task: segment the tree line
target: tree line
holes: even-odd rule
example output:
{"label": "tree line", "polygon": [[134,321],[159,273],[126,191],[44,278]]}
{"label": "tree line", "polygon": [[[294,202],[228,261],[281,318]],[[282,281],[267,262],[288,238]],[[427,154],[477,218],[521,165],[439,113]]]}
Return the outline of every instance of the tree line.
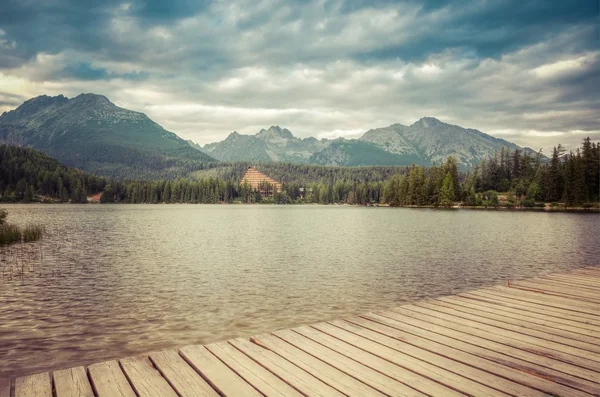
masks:
{"label": "tree line", "polygon": [[455,161],[452,157],[438,166],[425,167],[413,166],[405,175],[397,174],[386,181],[384,188],[384,201],[390,205],[447,206],[459,201],[468,206],[494,206],[499,204],[498,192],[507,193],[506,206],[522,205],[531,208],[537,202],[557,202],[562,201],[569,206],[599,201],[600,179],[600,146],[589,138],[584,139],[581,148],[567,154],[561,144],[554,148],[550,160],[539,153],[533,156],[520,150],[510,151],[504,148],[493,157],[483,161],[463,176],[458,173]]}
{"label": "tree line", "polygon": [[36,200],[41,196],[49,197],[58,201],[78,203],[86,203],[88,196],[102,190],[106,184],[106,178],[94,176],[75,169],[64,166],[58,161],[34,149],[5,145],[0,145],[0,202],[30,202]]}
{"label": "tree line", "polygon": [[459,166],[453,157],[433,166],[391,167],[380,166],[356,167],[328,167],[303,164],[273,163],[257,164],[258,170],[283,183],[281,192],[264,187],[256,191],[240,181],[249,163],[241,162],[233,163],[209,164],[191,178],[169,179],[152,181],[140,180],[130,181],[112,180],[87,174],[64,166],[57,161],[35,150],[4,145],[0,145],[0,202],[27,202],[41,199],[77,203],[87,202],[88,196],[100,193],[100,202],[107,203],[214,203],[239,201],[243,202],[286,203],[339,203],[356,204],[383,203],[395,206],[448,206],[458,202],[472,206],[499,205],[498,192],[506,194],[508,205],[534,206],[536,202],[554,202],[563,201],[570,206],[599,201],[600,184],[600,145],[586,138],[579,149],[567,154],[561,145],[555,147],[550,158],[518,150],[510,151],[504,148],[466,173],[459,172]]}

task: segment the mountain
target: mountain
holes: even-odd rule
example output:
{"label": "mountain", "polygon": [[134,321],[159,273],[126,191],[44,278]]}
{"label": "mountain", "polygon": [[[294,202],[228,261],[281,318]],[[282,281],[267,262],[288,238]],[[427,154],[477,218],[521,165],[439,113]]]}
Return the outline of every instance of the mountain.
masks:
{"label": "mountain", "polygon": [[462,170],[472,167],[484,159],[491,157],[503,147],[513,150],[518,149],[534,153],[532,149],[520,147],[502,139],[496,138],[474,129],[468,129],[445,123],[431,117],[425,117],[411,125],[393,124],[387,127],[368,130],[357,140],[349,140],[341,138],[333,140],[309,138],[301,139],[296,137],[287,129],[272,125],[268,130],[263,129],[254,135],[242,135],[236,132],[231,133],[224,141],[207,144],[201,150],[222,161],[242,161],[259,162],[278,161],[336,166],[383,165],[429,165],[434,162],[438,163],[450,156],[454,156]]}
{"label": "mountain", "polygon": [[0,142],[35,148],[56,158],[64,164],[101,175],[143,179],[180,176],[195,168],[202,168],[202,163],[214,161],[212,157],[191,147],[189,143],[171,132],[167,131],[144,114],[118,107],[103,96],[92,94],[83,94],[70,99],[62,95],[52,97],[43,95],[26,101],[15,110],[3,113],[0,117]]}
{"label": "mountain", "polygon": [[430,165],[425,160],[418,156],[410,154],[401,155],[387,151],[381,147],[370,142],[365,142],[358,140],[352,140],[338,139],[334,141],[325,149],[312,155],[310,159],[311,163],[315,164],[333,166],[360,166],[383,165],[404,165],[408,166],[414,163],[420,165]]}
{"label": "mountain", "polygon": [[454,156],[461,168],[472,167],[484,159],[492,157],[496,151],[500,151],[504,147],[512,150],[519,149],[535,154],[531,148],[522,148],[512,143],[502,139],[493,137],[475,129],[466,129],[459,126],[444,123],[435,118],[426,117],[419,120],[410,126],[406,126],[399,124],[394,124],[388,127],[369,130],[358,140],[365,142],[370,142],[388,152],[404,156],[416,156],[429,165],[434,161],[438,163],[450,156]]}
{"label": "mountain", "polygon": [[522,149],[513,143],[491,136],[479,131],[445,123],[431,117],[423,118],[411,125],[393,124],[387,127],[368,130],[358,140],[341,138],[333,140],[295,137],[290,130],[278,126],[262,129],[254,135],[245,135],[234,131],[225,140],[201,146],[191,141],[187,141],[166,130],[142,113],[118,107],[102,95],[82,94],[71,99],[64,96],[41,96],[28,100],[16,109],[0,115],[0,142],[34,148],[56,158],[66,165],[99,175],[128,179],[154,179],[183,177],[208,168],[207,164],[215,161],[260,163],[281,162],[335,166],[432,164],[454,155],[462,169],[471,167],[505,147],[511,150]]}
{"label": "mountain", "polygon": [[302,139],[296,137],[287,129],[272,125],[268,130],[262,129],[255,135],[242,135],[235,131],[230,134],[224,141],[207,144],[201,149],[206,153],[221,161],[247,161],[256,162],[277,161],[299,163],[309,163],[313,154],[326,148],[332,142],[325,139],[308,138]]}

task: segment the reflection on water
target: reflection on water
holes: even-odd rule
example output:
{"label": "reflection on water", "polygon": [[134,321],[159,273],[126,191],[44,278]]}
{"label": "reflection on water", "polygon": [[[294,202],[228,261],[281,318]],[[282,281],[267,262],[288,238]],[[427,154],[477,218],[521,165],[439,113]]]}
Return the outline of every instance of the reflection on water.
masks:
{"label": "reflection on water", "polygon": [[398,305],[404,302],[500,283],[507,277],[515,279],[600,263],[598,214],[570,214],[310,206],[126,205],[11,205],[9,221],[23,224],[37,222],[46,225],[47,235],[39,242],[0,253],[0,377],[68,367],[170,347],[229,339]]}

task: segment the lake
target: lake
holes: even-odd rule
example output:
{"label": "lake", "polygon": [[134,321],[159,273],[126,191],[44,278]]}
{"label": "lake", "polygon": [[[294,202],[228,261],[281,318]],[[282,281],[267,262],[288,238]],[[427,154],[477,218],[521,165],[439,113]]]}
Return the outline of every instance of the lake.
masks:
{"label": "lake", "polygon": [[0,249],[0,377],[16,376],[52,369],[63,368],[188,344],[202,344],[392,307],[406,302],[503,283],[506,278],[519,279],[600,263],[599,232],[600,218],[598,214],[356,207],[340,206],[197,205],[2,205],[10,211],[9,221],[20,224],[43,223],[48,231],[40,242]]}

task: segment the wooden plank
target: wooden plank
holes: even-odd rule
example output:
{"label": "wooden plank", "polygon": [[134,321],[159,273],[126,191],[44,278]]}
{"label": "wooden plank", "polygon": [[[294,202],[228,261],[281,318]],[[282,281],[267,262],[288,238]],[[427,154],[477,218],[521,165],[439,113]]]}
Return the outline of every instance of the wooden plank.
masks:
{"label": "wooden plank", "polygon": [[193,369],[188,364],[175,350],[166,350],[149,354],[149,358],[175,391],[182,397],[219,397],[218,393]]}
{"label": "wooden plank", "polygon": [[562,275],[550,275],[544,276],[551,279],[561,280],[575,284],[583,286],[588,286],[593,288],[597,288],[600,283],[600,280],[596,278],[592,278],[575,276],[560,274]]}
{"label": "wooden plank", "polygon": [[600,331],[600,325],[595,325],[593,320],[582,319],[578,318],[570,313],[558,311],[561,309],[554,310],[550,308],[545,308],[538,305],[521,302],[499,296],[496,296],[488,294],[482,294],[478,292],[470,292],[456,295],[458,296],[493,304],[512,310],[517,310],[522,313],[528,315],[532,314],[545,316],[556,322],[566,323],[576,327],[587,329],[594,331]]}
{"label": "wooden plank", "polygon": [[547,306],[555,307],[575,312],[584,317],[592,316],[593,319],[598,319],[600,309],[600,305],[588,302],[584,302],[573,298],[552,296],[547,294],[527,290],[511,288],[502,286],[494,286],[489,289],[495,292],[499,291],[503,293],[512,295],[522,300],[532,300]]}
{"label": "wooden plank", "polygon": [[120,360],[122,369],[133,388],[139,397],[178,397],[177,394],[160,373],[152,364],[147,356],[137,356]]}
{"label": "wooden plank", "polygon": [[50,375],[48,372],[15,378],[15,397],[52,397],[52,387]]}
{"label": "wooden plank", "polygon": [[586,368],[591,371],[596,371],[597,367],[588,368],[589,362],[579,357],[551,349],[545,346],[533,346],[527,342],[519,339],[510,338],[500,334],[490,334],[488,331],[470,326],[461,321],[457,321],[455,317],[445,315],[441,313],[423,311],[409,310],[407,306],[401,307],[388,310],[391,312],[395,312],[403,316],[416,318],[423,321],[432,323],[461,332],[476,336],[490,341],[494,341],[502,344],[546,357],[576,366],[582,368]]}
{"label": "wooden plank", "polygon": [[11,397],[11,379],[7,378],[0,378],[0,397]]}
{"label": "wooden plank", "polygon": [[[562,289],[563,292],[556,292],[556,290],[560,291],[560,288],[544,287],[539,283],[535,283],[524,281],[512,283],[510,287],[498,286],[492,288],[503,290],[507,292],[511,292],[516,289],[519,293],[533,297],[542,299],[546,302],[554,304],[558,303],[566,306],[573,307],[577,309],[585,308],[587,310],[591,310],[591,314],[597,314],[600,309],[600,304],[597,300],[597,296],[593,293],[586,297],[578,295],[569,294],[566,290]],[[521,285],[526,285],[529,284],[529,287]]]}
{"label": "wooden plank", "polygon": [[324,397],[332,396],[341,397],[343,394],[324,383],[312,375],[301,369],[292,363],[278,355],[251,342],[243,339],[236,339],[228,341],[229,343],[277,376],[306,396],[317,396]]}
{"label": "wooden plank", "polygon": [[[408,356],[408,363],[402,357],[398,357],[398,361],[402,363],[403,366],[387,360],[332,336],[317,329],[312,327],[298,327],[292,331],[304,337],[305,339],[321,345],[342,355],[356,362],[366,366],[388,377],[425,394],[429,395],[455,397],[465,395],[457,390],[451,389],[436,381],[412,371],[408,370],[405,366],[410,366],[410,361],[413,357]],[[439,381],[444,379],[444,372],[435,367],[433,367],[433,371],[429,371],[437,374],[443,373],[435,378]],[[392,388],[391,396],[397,393],[405,393],[402,388]],[[418,368],[424,368],[423,371],[428,372],[427,368],[432,368],[426,363]],[[317,327],[322,326],[327,327],[327,324],[316,324]]]}
{"label": "wooden plank", "polygon": [[[525,315],[518,311],[505,310],[501,307],[470,299],[459,296],[452,296],[450,297],[438,298],[442,301],[450,303],[475,310],[480,314],[485,316],[494,315],[494,319],[514,320],[524,324],[535,324],[550,329],[554,329],[562,331],[567,335],[574,339],[582,340],[591,343],[600,344],[600,338],[596,332],[549,320],[547,316],[529,314]],[[585,340],[580,338],[585,336]]]}
{"label": "wooden plank", "polygon": [[80,366],[74,368],[56,371],[53,372],[54,385],[56,397],[94,397],[91,385],[90,385],[85,368]]}
{"label": "wooden plank", "polygon": [[596,267],[592,267],[575,269],[565,274],[583,275],[595,277],[600,277],[600,268]]}
{"label": "wooden plank", "polygon": [[593,316],[575,312],[559,308],[548,306],[542,303],[523,300],[516,296],[499,291],[488,291],[484,293],[477,291],[473,291],[463,295],[473,295],[495,300],[504,304],[509,303],[523,308],[523,310],[533,311],[551,316],[589,324],[600,327],[600,321],[596,320]]}
{"label": "wooden plank", "polygon": [[546,341],[550,341],[577,348],[589,352],[584,357],[593,357],[592,353],[600,354],[600,347],[592,337],[590,341],[582,341],[583,337],[576,339],[571,337],[568,332],[564,332],[550,328],[535,325],[535,324],[520,322],[487,313],[463,307],[447,300],[441,299],[424,302],[417,302],[416,305],[436,310],[470,320],[479,322],[490,326],[495,327],[499,330],[506,330],[535,337]]}
{"label": "wooden plank", "polygon": [[[457,392],[471,396],[488,395],[503,395],[503,393],[488,386],[471,380],[456,373],[449,368],[445,368],[432,364],[427,360],[422,360],[411,355],[405,354],[384,345],[363,337],[330,324],[321,323],[312,325],[312,327],[332,338],[337,339],[360,351],[361,350],[405,369],[418,375],[419,377],[434,380],[440,384],[443,388],[453,388]],[[446,396],[445,392],[439,394],[438,390],[430,384],[422,384],[418,381],[412,385],[427,394],[437,396]],[[356,354],[351,352],[349,357],[363,361],[363,354]]]}
{"label": "wooden plank", "polygon": [[585,292],[580,288],[574,288],[558,286],[540,281],[520,281],[511,283],[511,288],[520,288],[535,291],[540,291],[546,294],[551,294],[555,296],[562,296],[587,302],[598,304],[600,304],[600,299],[598,299],[598,293],[593,291],[589,292]]}
{"label": "wooden plank", "polygon": [[536,280],[536,282],[542,282],[548,285],[561,286],[559,287],[569,288],[573,290],[580,290],[583,292],[597,293],[596,294],[600,293],[600,288],[590,287],[586,286],[582,286],[579,284],[573,284],[569,282],[565,282],[561,280],[551,279],[543,277]]}
{"label": "wooden plank", "polygon": [[260,396],[260,393],[240,377],[203,346],[199,345],[189,345],[178,350],[182,356],[204,379],[208,381],[215,390],[222,395],[229,396]]}
{"label": "wooden plank", "polygon": [[557,273],[549,274],[548,276],[568,278],[585,282],[596,282],[600,281],[600,276],[597,274],[582,272],[570,272],[568,273]]}
{"label": "wooden plank", "polygon": [[97,397],[136,397],[136,396],[131,386],[122,371],[119,365],[116,361],[109,361],[91,365],[87,368],[92,385]]}
{"label": "wooden plank", "polygon": [[[318,359],[295,346],[273,335],[264,334],[252,337],[251,341],[256,344],[274,352],[319,379],[326,384],[349,396],[372,396],[383,397],[384,394],[331,365]],[[415,396],[423,394],[415,392]]]}
{"label": "wooden plank", "polygon": [[554,274],[550,275],[542,276],[546,279],[552,280],[559,281],[584,287],[592,289],[596,289],[600,288],[600,278],[593,278],[587,277],[573,276],[565,274]]}
{"label": "wooden plank", "polygon": [[546,276],[542,276],[534,280],[537,282],[542,282],[558,286],[580,289],[584,292],[596,292],[600,291],[600,286],[597,287],[593,286],[583,285],[579,283],[575,282],[567,281],[559,279]]}
{"label": "wooden plank", "polygon": [[231,345],[226,342],[220,342],[207,345],[205,347],[243,379],[264,395],[268,397],[302,397],[302,394],[277,377]]}
{"label": "wooden plank", "polygon": [[575,390],[573,388],[562,385],[558,385],[554,382],[539,378],[506,365],[484,358],[439,342],[439,338],[426,340],[413,334],[372,321],[362,318],[351,318],[346,320],[351,323],[358,326],[386,336],[401,342],[408,343],[444,357],[450,357],[454,360],[461,363],[497,376],[501,379],[509,380],[515,384],[508,383],[508,387],[512,387],[514,391],[519,391],[519,387],[524,386],[518,395],[526,395],[533,392],[527,391],[527,387],[548,394],[556,393],[555,394],[586,397],[587,393]]}
{"label": "wooden plank", "polygon": [[[486,348],[482,348],[442,334],[438,332],[440,328],[429,324],[429,329],[420,328],[376,314],[370,314],[361,317],[371,321],[379,323],[395,329],[410,333],[418,337],[440,343],[472,354],[500,365],[519,371],[517,377],[511,377],[522,384],[540,390],[555,390],[553,382],[563,385],[565,393],[571,388],[584,392],[582,396],[586,393],[595,393],[599,388],[600,384],[591,382],[557,371],[528,362],[508,355],[502,354]],[[394,332],[383,332],[387,335],[396,338],[402,336]]]}
{"label": "wooden plank", "polygon": [[589,266],[576,268],[571,269],[566,272],[560,272],[557,274],[580,274],[578,273],[596,275],[596,277],[600,277],[600,276],[597,275],[600,273],[600,267],[597,265],[591,265],[593,266]]}
{"label": "wooden plank", "polygon": [[[415,335],[423,331],[427,333],[431,332],[451,338],[457,341],[453,346],[480,355],[485,358],[499,357],[495,353],[501,354],[499,360],[504,360],[512,363],[512,358],[544,368],[553,379],[565,378],[567,382],[579,383],[592,388],[597,388],[599,384],[598,372],[586,369],[529,351],[523,350],[517,346],[510,346],[497,341],[486,339],[478,335],[478,332],[465,332],[458,327],[453,327],[442,320],[427,321],[429,317],[421,318],[417,316],[403,315],[390,311],[381,311],[374,315],[387,318],[410,328]],[[528,366],[517,362],[516,367],[523,368]],[[475,346],[470,348],[461,342]]]}
{"label": "wooden plank", "polygon": [[[276,337],[315,357],[347,374],[384,393],[389,396],[419,396],[424,397],[424,394],[401,383],[361,363],[351,359],[300,334],[292,330],[282,330],[274,333]],[[351,394],[357,394],[353,390]]]}
{"label": "wooden plank", "polygon": [[405,308],[422,313],[427,315],[436,316],[458,322],[467,326],[481,330],[490,334],[489,338],[494,339],[498,336],[502,336],[528,343],[534,348],[547,347],[557,352],[561,352],[572,356],[577,359],[578,363],[586,368],[595,369],[597,366],[594,353],[559,343],[504,329],[499,329],[481,322],[469,319],[465,316],[459,315],[461,313],[448,313],[438,307],[429,307],[416,301],[415,304],[404,306]]}
{"label": "wooden plank", "polygon": [[[516,385],[509,381],[500,378],[434,353],[405,344],[385,336],[344,321],[334,321],[326,324],[317,324],[312,327],[330,335],[410,370],[418,374],[434,379],[445,386],[453,388],[465,394],[473,396],[488,395],[497,396],[512,395],[529,395],[533,396],[542,395],[534,390]],[[515,392],[515,388],[520,390],[525,389],[531,394]],[[393,349],[397,341],[400,348]]]}
{"label": "wooden plank", "polygon": [[578,302],[582,304],[579,308],[574,304],[561,303],[560,300],[564,300],[565,303],[568,298],[562,297],[555,301],[549,297],[550,296],[512,288],[501,289],[501,288],[494,287],[484,293],[488,295],[493,296],[499,296],[511,299],[515,301],[532,304],[543,307],[547,309],[558,309],[565,313],[570,317],[584,319],[587,321],[599,322],[600,318],[595,312],[597,312],[597,308],[589,308],[583,305],[583,302]]}

